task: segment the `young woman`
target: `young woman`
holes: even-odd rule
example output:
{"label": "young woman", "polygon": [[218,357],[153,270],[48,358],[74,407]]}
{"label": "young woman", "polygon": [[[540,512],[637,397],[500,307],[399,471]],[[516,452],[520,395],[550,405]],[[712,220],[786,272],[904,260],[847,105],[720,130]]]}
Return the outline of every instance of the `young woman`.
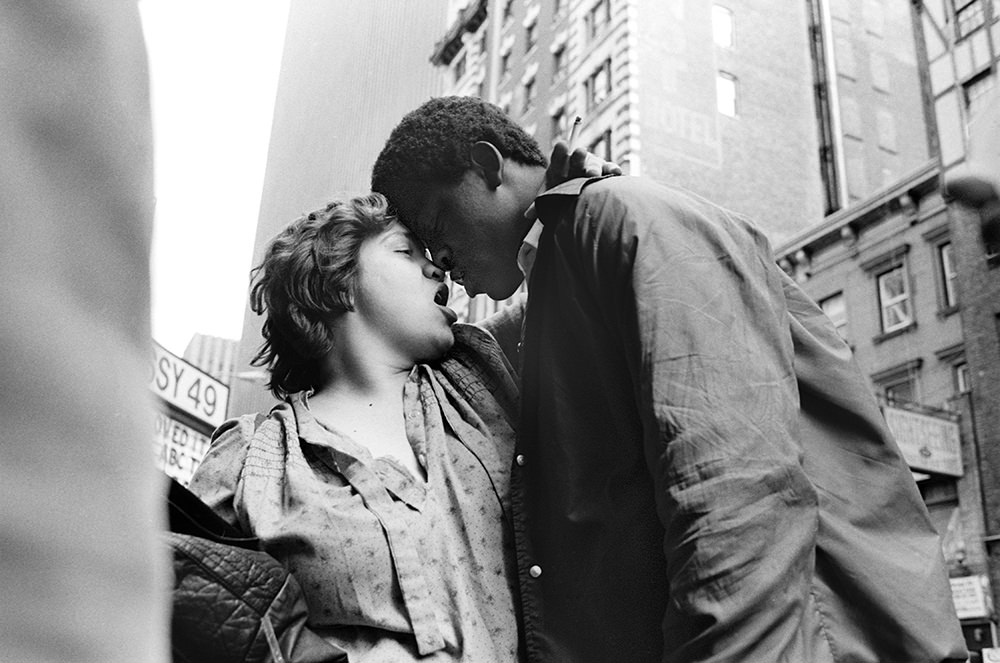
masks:
{"label": "young woman", "polygon": [[310,608],[309,626],[330,642],[348,651],[351,661],[434,661],[507,662],[519,660],[518,632],[514,609],[515,575],[507,480],[513,452],[517,396],[514,373],[492,334],[482,328],[455,323],[442,271],[427,259],[423,246],[388,213],[385,199],[376,194],[333,203],[292,223],[273,240],[255,273],[250,297],[253,311],[265,316],[263,345],[254,363],[270,368],[269,388],[283,402],[265,416],[243,416],[221,426],[190,487],[230,523],[261,539],[264,549],[288,567],[301,585]]}

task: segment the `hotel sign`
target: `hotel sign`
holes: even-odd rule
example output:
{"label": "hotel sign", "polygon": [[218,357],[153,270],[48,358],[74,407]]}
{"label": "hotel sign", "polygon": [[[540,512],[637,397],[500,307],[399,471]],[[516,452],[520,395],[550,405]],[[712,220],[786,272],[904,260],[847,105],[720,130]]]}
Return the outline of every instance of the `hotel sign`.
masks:
{"label": "hotel sign", "polygon": [[946,418],[923,413],[886,404],[883,408],[885,420],[897,443],[908,466],[915,471],[959,477],[963,475],[959,427],[958,423]]}

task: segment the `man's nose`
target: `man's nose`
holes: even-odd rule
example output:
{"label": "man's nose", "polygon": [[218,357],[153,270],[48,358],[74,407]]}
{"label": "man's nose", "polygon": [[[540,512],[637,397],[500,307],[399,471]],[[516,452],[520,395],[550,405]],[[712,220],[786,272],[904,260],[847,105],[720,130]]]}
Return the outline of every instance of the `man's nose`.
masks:
{"label": "man's nose", "polygon": [[446,272],[451,271],[454,267],[451,255],[450,250],[446,248],[441,248],[431,254],[431,260],[441,269]]}

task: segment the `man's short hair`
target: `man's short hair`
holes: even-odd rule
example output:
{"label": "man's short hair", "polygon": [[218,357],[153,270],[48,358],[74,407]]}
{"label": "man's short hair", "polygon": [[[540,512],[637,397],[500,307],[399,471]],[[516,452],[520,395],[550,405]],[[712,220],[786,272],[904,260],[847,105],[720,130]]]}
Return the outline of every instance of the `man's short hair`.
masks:
{"label": "man's short hair", "polygon": [[384,232],[396,219],[389,213],[387,200],[379,193],[331,202],[323,208],[293,221],[271,241],[260,264],[251,271],[250,305],[254,312],[265,317],[262,332],[264,340],[251,365],[267,367],[271,375],[267,386],[279,400],[296,392],[318,388],[324,377],[321,359],[333,349],[331,322],[340,314],[352,310],[358,275],[358,259],[363,242]]}
{"label": "man's short hair", "polygon": [[498,149],[502,156],[527,165],[548,166],[536,140],[497,107],[476,97],[450,96],[431,99],[406,115],[394,129],[373,166],[371,190],[385,194],[392,203],[399,203],[395,196],[413,194],[414,184],[433,185],[455,185],[467,170],[473,167],[470,157],[470,146],[479,141],[488,141]]}

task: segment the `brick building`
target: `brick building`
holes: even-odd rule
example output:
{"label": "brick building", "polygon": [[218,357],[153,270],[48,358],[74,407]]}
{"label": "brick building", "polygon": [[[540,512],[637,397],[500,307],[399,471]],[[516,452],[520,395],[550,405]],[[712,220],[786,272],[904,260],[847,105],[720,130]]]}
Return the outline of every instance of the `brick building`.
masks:
{"label": "brick building", "polygon": [[782,266],[824,310],[853,349],[858,364],[868,376],[905,457],[913,470],[933,521],[941,535],[958,608],[969,645],[978,649],[995,643],[996,628],[989,595],[991,568],[984,517],[994,481],[986,461],[990,446],[997,446],[997,428],[986,428],[974,405],[978,395],[971,375],[978,369],[970,351],[966,309],[976,305],[966,299],[958,265],[969,258],[957,252],[955,214],[941,195],[942,170],[935,159],[882,190],[835,214],[779,246],[776,253]]}

